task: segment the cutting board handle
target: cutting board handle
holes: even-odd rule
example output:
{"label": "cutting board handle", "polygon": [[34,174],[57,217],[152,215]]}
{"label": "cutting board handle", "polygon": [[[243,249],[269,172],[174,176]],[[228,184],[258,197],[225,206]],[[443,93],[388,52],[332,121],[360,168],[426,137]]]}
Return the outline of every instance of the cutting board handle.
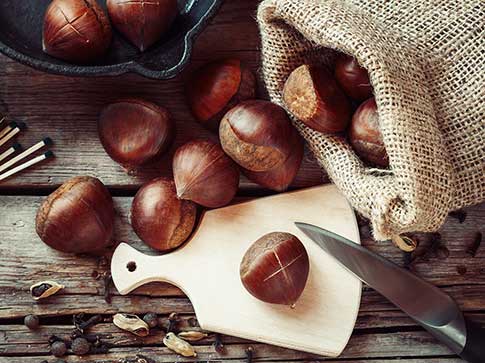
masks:
{"label": "cutting board handle", "polygon": [[150,282],[159,281],[167,282],[179,287],[183,287],[183,281],[179,280],[185,275],[180,273],[180,269],[184,266],[178,253],[174,252],[166,255],[158,256],[148,256],[138,251],[125,243],[121,243],[116,249],[112,257],[111,264],[111,271],[114,284],[120,294],[125,295],[129,293],[138,287]]}

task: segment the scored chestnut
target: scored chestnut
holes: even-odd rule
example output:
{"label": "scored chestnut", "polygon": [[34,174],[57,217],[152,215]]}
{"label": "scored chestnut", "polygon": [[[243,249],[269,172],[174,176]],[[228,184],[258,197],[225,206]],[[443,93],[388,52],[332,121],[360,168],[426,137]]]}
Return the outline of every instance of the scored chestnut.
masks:
{"label": "scored chestnut", "polygon": [[240,267],[240,276],[243,284],[250,294],[262,301],[269,303],[287,305],[293,307],[303,292],[309,275],[309,259],[305,247],[297,237],[289,233],[281,232],[272,232],[261,237],[248,249],[243,258]]}
{"label": "scored chestnut", "polygon": [[253,171],[266,171],[283,164],[292,152],[290,139],[294,128],[284,110],[279,106],[271,102],[260,100],[251,100],[240,103],[225,114],[221,122],[219,134],[222,148],[234,161],[244,168]]}
{"label": "scored chestnut", "polygon": [[36,231],[42,241],[51,247],[62,252],[96,254],[100,253],[111,244],[114,224],[114,210],[112,198],[104,185],[98,179],[88,176],[74,177],[66,182],[47,198],[39,208],[36,218]]}
{"label": "scored chestnut", "polygon": [[178,12],[176,0],[159,0],[155,1],[151,0],[107,0],[107,7],[109,15],[115,27],[119,31],[133,44],[142,52],[155,43],[169,30]]}
{"label": "scored chestnut", "polygon": [[189,236],[193,230],[196,218],[196,205],[190,201],[177,199],[176,190],[173,180],[161,177],[153,180],[144,185],[137,193],[133,201],[131,209],[131,223],[135,232],[141,240],[154,249],[161,251],[165,251],[173,249],[182,244]]}
{"label": "scored chestnut", "polygon": [[286,190],[295,178],[300,168],[304,153],[304,142],[302,138],[299,134],[296,129],[293,129],[293,134],[290,141],[291,143],[291,152],[290,154],[284,163],[272,169],[266,171],[258,172],[243,169],[243,173],[247,176],[247,178],[263,187],[279,192]]}
{"label": "scored chestnut", "polygon": [[255,97],[256,89],[256,80],[254,75],[250,69],[243,65],[239,59],[230,58],[215,61],[205,64],[194,72],[188,81],[185,86],[187,99],[193,116],[202,124],[210,129],[217,130],[222,117],[227,111],[238,103]]}
{"label": "scored chestnut", "polygon": [[238,189],[239,181],[239,171],[237,165],[228,157],[217,143],[207,140],[196,140],[187,143],[177,149],[173,159],[173,171],[177,194],[180,199],[189,200],[193,201],[205,207],[214,208],[220,207],[228,204],[234,197]]}
{"label": "scored chestnut", "polygon": [[95,0],[53,0],[48,7],[44,17],[43,34],[43,51],[50,55],[67,61],[83,63],[92,61],[101,56],[106,52],[110,45],[112,37],[112,33],[110,23],[105,13]]}
{"label": "scored chestnut", "polygon": [[314,130],[325,133],[337,133],[345,130],[351,118],[351,106],[346,96],[330,73],[325,68],[321,67],[305,65],[301,65],[290,74],[285,83],[283,91],[283,100],[289,112],[306,125]]}
{"label": "scored chestnut", "polygon": [[381,166],[386,167],[389,165],[389,160],[383,140],[382,134],[380,130],[379,119],[375,98],[370,98],[359,106],[353,116],[349,132],[349,138],[354,150],[361,159],[367,162]]}
{"label": "scored chestnut", "polygon": [[341,54],[337,59],[335,67],[335,76],[339,84],[346,94],[355,100],[362,101],[371,97],[373,93],[373,89],[370,82],[368,73],[365,68],[361,67],[355,58],[344,54]]}
{"label": "scored chestnut", "polygon": [[120,164],[129,171],[154,160],[163,154],[172,144],[174,137],[174,125],[167,110],[153,103],[138,99],[124,99],[111,104],[103,109],[98,120],[98,131],[101,142],[105,150],[112,159]]}

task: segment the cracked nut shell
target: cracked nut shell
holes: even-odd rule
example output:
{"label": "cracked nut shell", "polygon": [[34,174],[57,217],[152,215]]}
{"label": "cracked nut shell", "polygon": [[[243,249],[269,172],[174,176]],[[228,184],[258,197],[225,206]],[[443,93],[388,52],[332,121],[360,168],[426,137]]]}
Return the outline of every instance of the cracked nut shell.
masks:
{"label": "cracked nut shell", "polygon": [[43,34],[43,51],[52,56],[71,62],[76,62],[83,63],[92,61],[101,56],[106,52],[110,45],[112,37],[112,33],[110,23],[105,13],[95,0],[53,0],[48,7],[44,17]]}
{"label": "cracked nut shell", "polygon": [[309,259],[305,248],[299,239],[295,236],[289,233],[281,232],[272,232],[261,237],[248,249],[243,258],[240,267],[240,276],[243,284],[250,294],[262,301],[269,303],[287,305],[293,307],[305,288],[309,272]]}

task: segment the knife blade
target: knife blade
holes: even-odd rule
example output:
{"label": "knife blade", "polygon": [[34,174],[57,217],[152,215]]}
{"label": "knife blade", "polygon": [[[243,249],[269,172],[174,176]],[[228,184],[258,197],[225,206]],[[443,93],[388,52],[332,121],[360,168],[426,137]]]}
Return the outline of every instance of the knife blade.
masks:
{"label": "knife blade", "polygon": [[381,294],[421,325],[434,336],[467,361],[471,363],[485,363],[485,329],[478,324],[465,318],[455,301],[448,295],[438,288],[381,256],[341,236],[313,225],[296,222],[296,226],[320,247],[361,280]]}

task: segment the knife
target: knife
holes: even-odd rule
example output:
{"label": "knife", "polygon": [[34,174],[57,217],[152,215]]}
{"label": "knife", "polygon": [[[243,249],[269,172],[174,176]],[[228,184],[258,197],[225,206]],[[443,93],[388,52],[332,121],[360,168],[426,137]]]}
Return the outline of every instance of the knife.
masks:
{"label": "knife", "polygon": [[361,280],[381,294],[426,329],[430,333],[445,344],[454,352],[470,363],[485,363],[485,327],[464,317],[456,302],[448,295],[435,286],[418,277],[409,271],[400,267],[392,262],[341,236],[313,225],[296,222],[296,226],[320,247]]}

